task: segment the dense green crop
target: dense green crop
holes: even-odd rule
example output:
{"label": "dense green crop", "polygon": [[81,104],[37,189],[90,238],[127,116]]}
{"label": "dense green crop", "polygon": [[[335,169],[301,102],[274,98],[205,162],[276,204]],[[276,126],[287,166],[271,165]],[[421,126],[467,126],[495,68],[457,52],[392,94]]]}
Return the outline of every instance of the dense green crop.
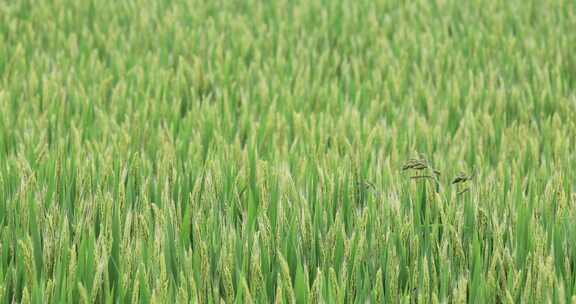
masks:
{"label": "dense green crop", "polygon": [[[323,0],[237,1],[163,0],[19,0],[0,2],[0,303],[245,303],[462,303],[568,303],[576,301],[576,225],[576,4],[571,0],[458,1]],[[472,180],[451,184],[461,172]]]}

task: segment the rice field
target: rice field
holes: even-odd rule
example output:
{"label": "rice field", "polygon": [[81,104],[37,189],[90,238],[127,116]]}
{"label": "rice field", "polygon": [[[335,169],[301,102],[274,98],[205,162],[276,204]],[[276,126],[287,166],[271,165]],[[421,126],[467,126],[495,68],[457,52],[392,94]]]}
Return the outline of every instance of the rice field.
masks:
{"label": "rice field", "polygon": [[569,0],[458,0],[345,0],[211,1],[189,0],[0,0],[0,303],[576,303],[576,2]]}

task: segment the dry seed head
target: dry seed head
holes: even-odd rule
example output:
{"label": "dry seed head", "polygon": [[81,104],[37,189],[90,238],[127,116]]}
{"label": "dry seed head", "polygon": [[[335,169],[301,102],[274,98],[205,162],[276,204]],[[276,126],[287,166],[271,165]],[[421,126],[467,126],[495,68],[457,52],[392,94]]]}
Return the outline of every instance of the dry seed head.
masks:
{"label": "dry seed head", "polygon": [[402,169],[403,171],[408,170],[420,170],[424,169],[428,167],[427,164],[426,160],[422,158],[423,159],[410,159],[405,162],[402,167]]}

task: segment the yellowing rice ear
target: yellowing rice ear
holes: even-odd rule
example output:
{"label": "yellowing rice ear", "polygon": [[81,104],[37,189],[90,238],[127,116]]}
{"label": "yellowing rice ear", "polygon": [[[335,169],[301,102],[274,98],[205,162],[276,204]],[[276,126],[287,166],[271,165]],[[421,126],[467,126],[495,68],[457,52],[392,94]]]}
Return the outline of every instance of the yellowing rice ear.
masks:
{"label": "yellowing rice ear", "polygon": [[504,302],[567,303],[575,298],[576,233],[574,151],[576,136],[574,29],[576,14],[573,0],[537,1],[510,0],[454,1],[321,1],[33,1],[0,1],[0,303],[305,303]]}

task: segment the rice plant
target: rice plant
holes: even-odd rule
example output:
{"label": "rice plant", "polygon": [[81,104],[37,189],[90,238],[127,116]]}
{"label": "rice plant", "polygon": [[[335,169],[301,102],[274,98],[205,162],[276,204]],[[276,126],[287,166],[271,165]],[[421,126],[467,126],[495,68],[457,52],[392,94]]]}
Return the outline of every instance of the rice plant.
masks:
{"label": "rice plant", "polygon": [[0,303],[573,303],[576,297],[576,2],[569,0],[529,1],[385,0],[204,1],[198,0],[21,0],[0,2]]}

